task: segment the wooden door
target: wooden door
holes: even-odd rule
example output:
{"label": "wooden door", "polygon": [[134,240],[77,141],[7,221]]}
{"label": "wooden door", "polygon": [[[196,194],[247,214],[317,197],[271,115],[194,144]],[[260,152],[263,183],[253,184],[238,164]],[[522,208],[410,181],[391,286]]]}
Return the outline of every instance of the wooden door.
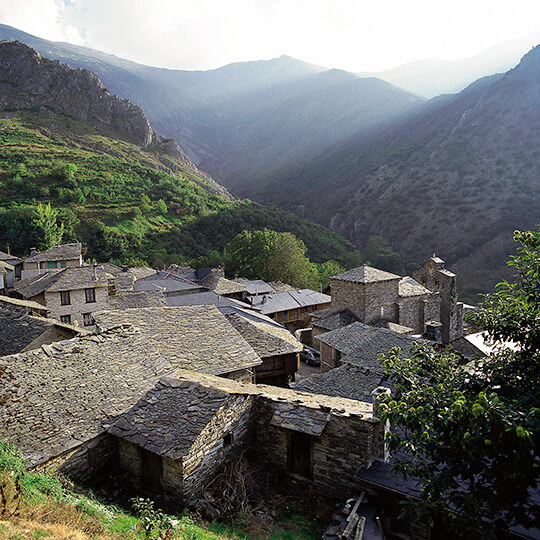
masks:
{"label": "wooden door", "polygon": [[289,472],[296,474],[309,479],[313,479],[313,440],[311,436],[302,433],[291,431],[289,435],[288,454],[288,468]]}
{"label": "wooden door", "polygon": [[141,488],[145,491],[152,493],[160,493],[162,489],[162,461],[160,456],[154,453],[141,448]]}

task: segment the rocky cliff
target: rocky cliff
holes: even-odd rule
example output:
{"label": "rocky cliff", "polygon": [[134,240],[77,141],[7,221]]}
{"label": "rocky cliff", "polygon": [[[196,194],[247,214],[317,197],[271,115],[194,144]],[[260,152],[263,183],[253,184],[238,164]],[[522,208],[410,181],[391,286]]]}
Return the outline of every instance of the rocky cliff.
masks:
{"label": "rocky cliff", "polygon": [[208,192],[232,199],[228,191],[209,176],[198,170],[175,140],[159,137],[153,129],[143,109],[126,99],[110,94],[98,77],[89,70],[80,68],[74,69],[56,60],[51,60],[42,56],[36,51],[20,41],[0,41],[0,111],[38,109],[47,108],[106,130],[113,128],[117,136],[137,145],[144,151],[155,154],[159,162],[159,167],[167,172],[191,171],[203,180],[201,184]]}
{"label": "rocky cliff", "polygon": [[150,147],[158,143],[158,137],[151,127],[143,110],[129,101],[110,94],[99,79],[91,72],[85,69],[73,69],[59,62],[45,58],[22,42],[14,41],[1,41],[0,46],[0,107],[4,109],[9,108],[23,108],[47,106],[86,122],[97,122],[110,126],[127,135],[135,142],[144,147]]}

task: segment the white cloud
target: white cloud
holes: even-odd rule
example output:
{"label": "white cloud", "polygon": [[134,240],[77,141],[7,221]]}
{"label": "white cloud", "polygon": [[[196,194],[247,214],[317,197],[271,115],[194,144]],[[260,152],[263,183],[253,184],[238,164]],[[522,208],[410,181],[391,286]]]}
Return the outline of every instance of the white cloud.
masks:
{"label": "white cloud", "polygon": [[455,59],[474,55],[496,43],[521,37],[534,32],[540,37],[540,2],[536,0],[455,0],[451,3],[434,0],[380,0],[374,3],[363,0],[47,0],[0,0],[0,21],[41,37],[84,45],[143,63],[165,67],[189,69],[206,69],[223,65],[230,62],[274,57],[285,54],[318,64],[355,71],[386,69],[405,62],[428,57]]}

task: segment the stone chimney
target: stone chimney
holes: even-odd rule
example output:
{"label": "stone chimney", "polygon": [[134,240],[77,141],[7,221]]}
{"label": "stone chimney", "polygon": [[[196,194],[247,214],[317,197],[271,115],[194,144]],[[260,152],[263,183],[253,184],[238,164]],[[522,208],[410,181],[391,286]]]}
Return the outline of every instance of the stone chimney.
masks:
{"label": "stone chimney", "polygon": [[36,255],[38,253],[37,248],[33,247],[30,248],[30,253],[29,255],[30,257]]}

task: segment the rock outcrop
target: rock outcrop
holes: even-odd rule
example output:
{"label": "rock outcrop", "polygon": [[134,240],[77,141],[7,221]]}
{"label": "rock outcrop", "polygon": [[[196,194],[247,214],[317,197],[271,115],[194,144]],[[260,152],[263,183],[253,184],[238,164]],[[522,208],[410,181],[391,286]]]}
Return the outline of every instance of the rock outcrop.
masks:
{"label": "rock outcrop", "polygon": [[122,135],[118,136],[138,145],[144,150],[155,153],[162,169],[167,172],[188,171],[195,173],[197,182],[207,191],[231,200],[233,198],[226,189],[196,167],[175,140],[159,137],[152,127],[143,109],[130,101],[109,93],[99,78],[89,70],[80,68],[74,69],[56,60],[51,60],[42,56],[36,51],[20,41],[0,41],[0,110],[27,109],[46,107],[99,127],[112,128]]}
{"label": "rock outcrop", "polygon": [[19,41],[2,41],[0,45],[0,108],[26,108],[40,106],[48,106],[86,122],[96,122],[110,126],[127,135],[135,142],[144,147],[150,147],[157,144],[158,138],[151,126],[142,108],[126,100],[110,94],[96,75],[85,69],[73,69],[59,62],[45,58],[28,46]]}

